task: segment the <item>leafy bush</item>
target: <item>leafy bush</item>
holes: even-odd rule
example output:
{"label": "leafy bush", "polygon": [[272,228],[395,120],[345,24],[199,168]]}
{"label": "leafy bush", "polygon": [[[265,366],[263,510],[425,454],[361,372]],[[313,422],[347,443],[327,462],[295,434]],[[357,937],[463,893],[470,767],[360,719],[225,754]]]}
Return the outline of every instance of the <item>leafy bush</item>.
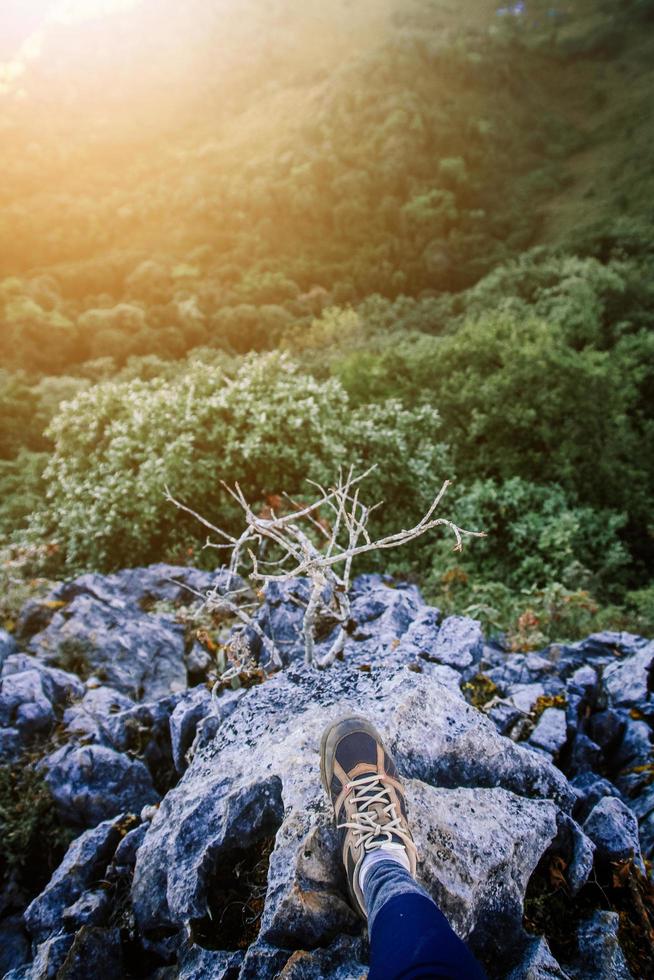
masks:
{"label": "leafy bush", "polygon": [[[511,588],[541,588],[551,581],[563,582],[569,588],[590,588],[595,592],[616,589],[629,563],[629,556],[618,535],[625,521],[622,515],[573,504],[561,487],[536,485],[516,477],[501,483],[491,480],[477,481],[453,499],[451,517],[461,526],[468,528],[483,528],[488,537],[475,541],[456,561],[475,581],[501,581]],[[438,561],[441,566],[444,555],[439,554]]]}
{"label": "leafy bush", "polygon": [[65,405],[48,432],[56,445],[45,474],[47,485],[47,507],[32,521],[32,535],[61,540],[67,568],[95,567],[105,569],[174,556],[197,540],[201,529],[185,519],[164,499],[164,487],[221,527],[238,531],[241,518],[219,481],[239,482],[253,504],[285,491],[298,496],[307,490],[307,477],[328,484],[340,467],[352,464],[360,470],[376,462],[383,463],[366,484],[369,497],[386,501],[375,527],[381,530],[416,518],[448,473],[448,453],[435,439],[440,425],[437,411],[424,405],[408,411],[395,399],[351,411],[346,392],[336,380],[321,382],[304,373],[285,354],[249,355],[231,375],[219,366],[194,363],[176,378],[102,384],[82,393]]}
{"label": "leafy bush", "polygon": [[18,895],[22,892],[31,898],[40,892],[61,860],[74,834],[62,825],[57,813],[56,805],[42,776],[30,766],[22,762],[15,765],[0,765],[0,835],[2,839],[2,848],[0,852],[0,890],[11,882]]}

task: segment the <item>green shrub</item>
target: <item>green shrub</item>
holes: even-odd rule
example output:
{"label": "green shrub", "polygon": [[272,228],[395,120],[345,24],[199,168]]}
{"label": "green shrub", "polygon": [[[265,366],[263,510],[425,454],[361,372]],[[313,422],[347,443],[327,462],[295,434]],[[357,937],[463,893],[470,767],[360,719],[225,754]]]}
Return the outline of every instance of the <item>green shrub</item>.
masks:
{"label": "green shrub", "polygon": [[[629,556],[618,535],[625,519],[621,515],[574,504],[561,488],[555,485],[536,485],[516,477],[501,483],[492,480],[478,481],[454,496],[450,510],[451,516],[460,526],[471,529],[483,528],[487,536],[471,543],[462,556],[450,557],[448,565],[459,564],[475,581],[501,581],[511,588],[541,588],[551,581],[563,582],[569,588],[591,588],[595,593],[617,588],[629,564]],[[444,555],[439,547],[438,563],[442,566]]]}
{"label": "green shrub", "polygon": [[31,898],[40,892],[61,860],[74,833],[63,827],[57,813],[56,805],[42,776],[22,760],[18,765],[0,765],[0,836],[2,843],[0,850],[0,892],[11,881],[15,890]]}
{"label": "green shrub", "polygon": [[352,410],[346,392],[336,380],[321,382],[304,373],[285,354],[249,355],[231,375],[218,366],[194,363],[175,379],[99,384],[65,405],[48,432],[56,445],[45,475],[48,487],[46,507],[32,522],[32,535],[60,540],[67,568],[110,568],[173,557],[199,539],[202,528],[186,519],[164,499],[164,487],[219,526],[235,532],[241,529],[242,516],[220,484],[238,481],[253,506],[285,491],[297,496],[308,493],[307,477],[328,484],[342,466],[361,470],[376,462],[382,464],[366,483],[365,500],[386,502],[375,523],[377,532],[415,520],[449,472],[447,452],[437,441],[439,414],[427,405],[406,411],[396,399]]}

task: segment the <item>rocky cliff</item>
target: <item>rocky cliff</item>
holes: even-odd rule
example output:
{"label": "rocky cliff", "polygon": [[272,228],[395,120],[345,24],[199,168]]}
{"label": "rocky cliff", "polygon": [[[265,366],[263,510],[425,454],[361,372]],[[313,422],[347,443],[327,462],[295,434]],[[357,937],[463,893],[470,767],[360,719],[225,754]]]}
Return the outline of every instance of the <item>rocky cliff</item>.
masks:
{"label": "rocky cliff", "polygon": [[[654,850],[652,641],[626,634],[596,634],[582,642],[531,653],[511,653],[484,638],[475,620],[442,616],[413,587],[369,575],[356,580],[345,657],[322,673],[303,664],[301,628],[305,583],[270,587],[255,616],[284,653],[285,667],[272,673],[251,636],[257,669],[211,698],[215,658],[231,624],[214,622],[200,629],[192,616],[201,596],[222,575],[159,565],[105,576],[85,575],[24,606],[15,635],[0,634],[0,749],[4,777],[0,816],[4,822],[0,912],[0,974],[10,978],[194,978],[365,978],[367,938],[348,903],[331,816],[319,782],[319,738],[327,721],[351,709],[369,715],[383,733],[405,777],[422,881],[494,977],[529,980],[540,978],[625,978],[651,975],[652,891],[646,862]],[[19,857],[21,819],[35,818],[47,796],[49,809],[42,834]],[[25,785],[38,795],[38,806],[14,787]],[[66,839],[56,853],[55,831]]]}

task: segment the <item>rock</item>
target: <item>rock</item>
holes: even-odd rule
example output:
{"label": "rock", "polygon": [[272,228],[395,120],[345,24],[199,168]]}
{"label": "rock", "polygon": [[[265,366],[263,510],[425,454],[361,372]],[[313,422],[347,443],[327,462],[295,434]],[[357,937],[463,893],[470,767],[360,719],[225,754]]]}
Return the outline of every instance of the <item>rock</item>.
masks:
{"label": "rock", "polygon": [[525,891],[532,872],[556,835],[556,806],[548,800],[529,800],[503,789],[485,788],[437,789],[415,779],[406,782],[411,824],[419,855],[419,877],[447,915],[450,923],[460,937],[469,937],[473,950],[491,959],[518,940],[522,933],[522,908]]}
{"label": "rock", "polygon": [[620,798],[619,790],[608,780],[592,772],[586,771],[572,778],[572,785],[579,793],[579,798],[574,810],[575,818],[582,823],[594,807],[602,798],[611,796]]}
{"label": "rock", "polygon": [[139,812],[144,805],[159,801],[159,796],[153,786],[149,771],[142,762],[107,747],[92,745],[79,747],[69,743],[45,758],[40,764],[46,774],[45,778],[63,820],[75,825],[91,827],[122,812]]}
{"label": "rock", "polygon": [[569,976],[562,968],[552,954],[548,944],[543,936],[530,941],[520,964],[511,971],[505,980],[570,980]]}
{"label": "rock", "polygon": [[113,861],[114,865],[118,868],[133,868],[138,850],[142,843],[148,828],[148,823],[143,823],[131,830],[123,837],[116,850]]}
{"label": "rock", "polygon": [[91,741],[100,744],[114,744],[106,726],[110,716],[129,710],[135,706],[132,699],[112,688],[101,685],[87,690],[81,701],[66,710],[63,717],[64,723],[69,734],[87,742]]}
{"label": "rock", "polygon": [[[420,658],[434,662],[444,663],[444,661],[438,661],[434,654],[441,616],[440,610],[435,607],[425,606],[418,610],[417,615],[403,635],[397,650],[398,655],[407,661],[414,660]],[[468,663],[472,662],[471,657]]]}
{"label": "rock", "polygon": [[354,628],[346,642],[345,656],[362,660],[376,660],[391,657],[405,662],[405,655],[398,650],[399,642],[424,607],[424,603],[417,591],[391,588],[381,584],[361,593],[351,604],[351,618]]}
{"label": "rock", "polygon": [[256,620],[266,635],[272,639],[280,653],[285,664],[304,655],[304,642],[302,632],[304,613],[310,597],[310,584],[308,579],[299,579],[286,582],[271,582],[266,585],[266,603],[259,608]]}
{"label": "rock", "polygon": [[36,954],[33,962],[29,967],[27,977],[31,980],[53,980],[60,977],[60,970],[73,941],[73,936],[64,934],[51,937],[37,947]]}
{"label": "rock", "polygon": [[[228,586],[229,575],[227,569],[221,568],[214,572],[207,572],[193,568],[159,563],[148,566],[122,570],[111,575],[85,574],[72,581],[58,585],[48,597],[51,602],[70,602],[79,596],[87,596],[96,599],[117,610],[140,611],[157,601],[167,601],[173,604],[192,604],[202,599],[212,587],[222,591]],[[232,576],[232,587],[237,588],[243,584],[239,576]]]}
{"label": "rock", "polygon": [[15,639],[10,633],[3,629],[0,629],[0,668],[2,668],[5,660],[10,656],[18,652],[18,646]]}
{"label": "rock", "polygon": [[577,931],[578,955],[575,961],[566,967],[572,980],[633,980],[618,940],[619,917],[618,913],[607,911],[596,911],[592,917],[581,923]]}
{"label": "rock", "polygon": [[82,701],[65,712],[64,719],[69,734],[84,745],[92,744],[109,748],[138,757],[147,766],[159,791],[166,792],[174,775],[170,730],[170,716],[182,695],[174,695],[146,704],[136,704],[124,695],[103,686],[89,690]]}
{"label": "rock", "polygon": [[2,678],[30,671],[37,671],[40,675],[44,691],[47,698],[56,709],[64,709],[72,702],[84,696],[84,686],[77,676],[66,671],[47,666],[36,658],[22,653],[18,653],[8,657],[2,668]]}
{"label": "rock", "polygon": [[530,742],[537,747],[544,749],[554,755],[559,752],[566,742],[567,736],[566,714],[564,710],[551,707],[544,710],[530,738]]}
{"label": "rock", "polygon": [[602,759],[602,752],[600,746],[582,732],[577,734],[573,740],[567,765],[567,770],[571,776],[586,772],[596,770],[600,767]]}
{"label": "rock", "polygon": [[110,905],[110,897],[107,889],[97,889],[84,892],[77,901],[64,910],[62,917],[63,924],[67,931],[74,932],[83,926],[92,926],[104,924],[108,916]]}
{"label": "rock", "polygon": [[444,620],[429,651],[430,657],[438,663],[457,668],[461,670],[479,660],[483,649],[483,636],[479,622],[470,618],[461,616],[451,616]]}
{"label": "rock", "polygon": [[185,654],[184,660],[189,680],[190,683],[197,684],[202,682],[206,676],[207,672],[214,662],[212,655],[195,639],[189,652]]}
{"label": "rock", "polygon": [[361,939],[343,935],[326,948],[313,951],[299,950],[292,953],[283,967],[277,975],[280,980],[322,980],[328,976],[331,980],[358,980],[366,976],[367,968],[364,964],[366,957]]}
{"label": "rock", "polygon": [[132,613],[81,593],[54,615],[46,629],[32,637],[29,644],[30,651],[46,664],[63,667],[72,666],[81,677],[93,674],[113,688],[137,700],[160,698],[176,690],[186,689],[186,681],[184,627],[163,616]]}
{"label": "rock", "polygon": [[609,761],[612,769],[619,773],[613,778],[619,790],[627,797],[635,796],[648,786],[650,781],[650,772],[649,767],[652,757],[652,731],[646,722],[627,717],[625,731],[621,742],[611,755]]}
{"label": "rock", "polygon": [[209,690],[203,687],[196,687],[190,691],[179,701],[171,715],[169,720],[173,762],[178,773],[182,774],[187,765],[185,756],[193,741],[199,722],[212,711],[212,699]]}
{"label": "rock", "polygon": [[[198,743],[192,760],[178,785],[166,794],[138,850],[132,893],[134,909],[140,929],[179,928],[204,918],[217,868],[223,876],[245,852],[256,856],[266,840],[272,840],[266,900],[258,939],[279,949],[327,946],[338,933],[358,927],[346,896],[331,814],[320,784],[318,747],[325,724],[349,709],[364,713],[378,724],[405,775],[432,785],[415,790],[411,817],[422,829],[425,867],[434,869],[437,849],[428,836],[437,800],[454,798],[467,803],[480,793],[494,802],[493,815],[503,812],[502,850],[489,843],[487,861],[509,862],[509,841],[513,830],[512,852],[523,857],[525,869],[538,859],[555,832],[554,803],[570,808],[575,798],[563,775],[547,761],[501,737],[482,714],[428,676],[390,663],[363,673],[348,659],[321,673],[302,664],[244,692],[229,717],[213,731],[212,739]],[[476,923],[475,914],[489,932],[494,918],[506,924],[476,872],[470,844],[478,820],[480,835],[491,834],[491,825],[481,805],[473,816],[460,809],[459,837],[451,836],[451,854],[469,855],[450,879],[477,883],[478,907],[466,921]],[[509,921],[517,922],[521,871],[503,886],[513,895]],[[462,902],[454,900],[443,911],[464,916]],[[442,803],[442,821],[447,821],[447,805]]]}
{"label": "rock", "polygon": [[505,691],[510,687],[516,685],[525,686],[534,683],[542,682],[554,672],[555,666],[550,660],[534,653],[529,654],[512,654],[508,656],[504,655],[501,662],[488,671],[488,675],[501,690]]}
{"label": "rock", "polygon": [[600,746],[605,753],[610,753],[621,740],[625,732],[626,722],[621,713],[612,709],[594,713],[588,720],[587,731],[591,739]]}
{"label": "rock", "polygon": [[518,710],[524,714],[529,714],[536,703],[538,699],[545,696],[545,689],[541,683],[531,683],[533,684],[511,686],[507,692],[509,702],[515,706]]}
{"label": "rock", "polygon": [[196,945],[189,948],[181,948],[178,960],[179,972],[175,972],[175,980],[226,980],[240,976],[239,969],[242,963],[244,954],[242,950],[228,951],[217,951],[205,949]]}
{"label": "rock", "polygon": [[459,697],[463,697],[461,686],[462,678],[458,671],[451,667],[427,661],[422,661],[418,664],[419,672],[426,673],[431,679],[445,687],[451,692]]}
{"label": "rock", "polygon": [[3,677],[0,683],[0,722],[2,726],[13,727],[19,734],[22,742],[26,743],[35,736],[47,734],[54,726],[55,716],[52,705],[46,695],[40,674],[35,669]]}
{"label": "rock", "polygon": [[39,941],[61,928],[63,911],[73,905],[82,894],[101,878],[121,838],[126,816],[121,815],[84,833],[71,843],[62,861],[42,893],[30,903],[24,914],[24,919],[30,934]]}
{"label": "rock", "polygon": [[55,612],[62,606],[62,602],[50,598],[42,599],[31,598],[23,605],[17,618],[15,634],[18,639],[24,642],[36,633],[46,628]]}
{"label": "rock", "polygon": [[483,706],[481,710],[491,719],[500,733],[504,735],[509,733],[516,722],[523,718],[523,713],[510,702],[504,699],[494,698],[488,704]]}
{"label": "rock", "polygon": [[258,940],[249,947],[245,954],[239,975],[239,980],[257,980],[261,977],[278,977],[280,972],[289,958],[289,951],[272,946],[262,941]]}
{"label": "rock", "polygon": [[553,850],[561,852],[565,858],[567,883],[571,894],[576,895],[586,883],[592,871],[596,847],[589,837],[584,833],[578,823],[567,814],[559,813],[557,819],[558,831]]}
{"label": "rock", "polygon": [[91,977],[103,978],[101,980],[124,980],[125,974],[123,963],[120,932],[118,928],[104,928],[86,924],[77,933],[57,976],[57,980],[87,980]]}
{"label": "rock", "polygon": [[630,809],[620,800],[614,797],[605,797],[597,803],[584,823],[583,828],[584,832],[597,847],[598,857],[606,861],[618,861],[632,858],[641,870],[645,871],[640,850],[637,819]]}
{"label": "rock", "polygon": [[14,915],[0,921],[0,976],[4,977],[8,973],[26,964],[30,958],[30,942],[23,923],[22,916]]}
{"label": "rock", "polygon": [[631,705],[647,700],[650,691],[653,685],[652,666],[654,659],[654,642],[650,642],[621,662],[609,664],[606,668],[603,675],[603,683],[609,695],[612,704],[616,706]]}
{"label": "rock", "polygon": [[588,695],[595,691],[599,682],[597,671],[589,665],[585,664],[573,672],[569,680],[569,686],[578,689],[580,693]]}

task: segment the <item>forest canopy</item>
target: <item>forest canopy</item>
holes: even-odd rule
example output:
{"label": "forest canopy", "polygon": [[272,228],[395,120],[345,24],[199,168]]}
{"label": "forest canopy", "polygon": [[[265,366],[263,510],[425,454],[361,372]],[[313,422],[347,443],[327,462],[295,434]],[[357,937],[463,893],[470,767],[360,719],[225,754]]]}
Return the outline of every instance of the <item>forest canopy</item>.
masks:
{"label": "forest canopy", "polygon": [[444,608],[469,611],[531,646],[605,625],[643,630],[654,628],[654,420],[654,125],[652,100],[654,3],[649,0],[456,4],[447,0],[361,0],[357,4],[248,0],[234,17],[230,5],[137,1],[77,24],[51,18],[39,33],[39,54],[15,67],[34,26],[19,4],[9,3],[11,31],[0,54],[0,98],[5,170],[0,199],[0,524],[5,566],[28,554],[28,575],[56,575],[164,560],[216,563],[217,553],[201,550],[203,531],[166,502],[164,488],[231,532],[238,517],[221,483],[239,480],[253,504],[307,492],[306,477],[329,483],[341,465],[377,466],[366,487],[381,530],[416,520],[446,477],[455,481],[442,507],[459,524],[488,532],[457,554],[435,537],[374,566],[414,579]]}

